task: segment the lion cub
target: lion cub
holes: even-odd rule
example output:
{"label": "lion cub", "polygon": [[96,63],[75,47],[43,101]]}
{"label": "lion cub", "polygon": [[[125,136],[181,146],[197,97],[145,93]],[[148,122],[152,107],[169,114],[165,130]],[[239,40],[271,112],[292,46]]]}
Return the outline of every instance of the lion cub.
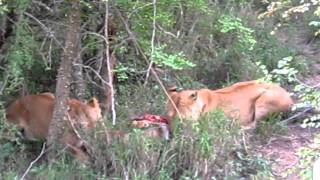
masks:
{"label": "lion cub", "polygon": [[[32,140],[42,139],[43,140],[47,137],[50,124],[53,112],[54,106],[54,102],[55,98],[52,93],[48,92],[34,95],[28,95],[20,98],[11,103],[6,110],[6,119],[10,122],[14,123],[24,131],[24,135],[27,139]],[[94,127],[96,123],[101,117],[101,110],[98,102],[96,98],[92,98],[87,104],[75,99],[70,99],[68,102],[69,108],[68,113],[70,120],[69,125],[61,142],[69,146],[75,152],[80,152],[82,147],[77,147],[82,145],[81,141],[72,130],[70,123],[74,124],[76,123],[80,124],[83,129],[86,130]]]}
{"label": "lion cub", "polygon": [[220,107],[228,117],[233,119],[237,119],[244,128],[251,128],[255,127],[257,121],[266,117],[268,114],[287,111],[293,105],[293,101],[288,92],[279,86],[274,84],[255,81],[248,81],[244,82],[240,82],[228,87],[216,90],[203,89],[197,90],[184,90],[178,93],[175,88],[170,88],[168,93],[174,104],[169,100],[167,105],[168,109],[168,115],[171,119],[178,115],[182,118],[189,118],[195,120],[199,119],[202,113],[206,113]]}

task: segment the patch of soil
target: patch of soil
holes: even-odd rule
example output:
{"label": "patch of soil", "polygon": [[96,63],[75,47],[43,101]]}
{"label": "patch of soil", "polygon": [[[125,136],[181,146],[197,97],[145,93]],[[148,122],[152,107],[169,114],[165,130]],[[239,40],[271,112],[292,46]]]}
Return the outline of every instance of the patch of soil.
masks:
{"label": "patch of soil", "polygon": [[303,128],[298,125],[290,125],[287,134],[283,136],[272,137],[267,144],[259,145],[255,146],[256,151],[264,155],[267,159],[271,159],[273,161],[272,166],[272,170],[277,180],[299,180],[300,178],[295,174],[291,174],[287,177],[284,177],[283,173],[289,169],[293,167],[299,162],[299,158],[296,154],[300,147],[305,147],[313,143],[314,136],[316,133],[320,133],[320,129],[314,128]]}

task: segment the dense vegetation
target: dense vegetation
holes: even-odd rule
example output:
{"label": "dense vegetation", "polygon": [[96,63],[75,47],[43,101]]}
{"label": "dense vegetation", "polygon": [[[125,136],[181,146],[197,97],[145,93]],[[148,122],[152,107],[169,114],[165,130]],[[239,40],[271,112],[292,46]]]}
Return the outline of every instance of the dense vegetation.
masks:
{"label": "dense vegetation", "polygon": [[[70,3],[79,3],[79,33],[74,45],[75,53],[71,75],[71,97],[86,99],[92,96],[97,96],[106,111],[104,119],[108,129],[123,129],[131,133],[129,143],[121,139],[109,142],[95,138],[100,131],[104,131],[103,126],[99,127],[88,136],[88,141],[92,146],[94,157],[89,165],[81,165],[62,150],[55,162],[49,163],[41,159],[35,163],[26,176],[31,179],[99,179],[117,178],[142,179],[231,179],[272,177],[269,161],[254,153],[254,147],[248,146],[246,135],[218,111],[204,117],[198,122],[193,124],[182,122],[175,124],[175,138],[169,142],[143,137],[140,130],[127,128],[127,121],[133,116],[148,112],[156,114],[165,114],[166,96],[163,89],[173,85],[185,88],[219,88],[242,80],[261,79],[278,83],[295,93],[295,97],[301,100],[296,108],[320,107],[320,94],[315,87],[302,83],[305,77],[320,74],[313,64],[320,63],[315,55],[320,47],[319,38],[320,32],[320,2],[315,0],[306,1],[294,0],[283,1],[249,0],[182,1],[178,0],[129,1],[122,0],[112,1],[104,0],[54,1],[36,0],[0,0],[0,145],[0,179],[12,179],[21,177],[29,165],[40,153],[42,143],[24,143],[19,137],[19,132],[13,125],[6,122],[4,116],[4,108],[16,98],[28,94],[50,91],[56,93],[57,74],[66,55],[65,50],[71,25],[69,15],[72,8]],[[270,137],[275,130],[283,131],[286,125],[280,124],[278,117],[263,123],[255,133],[264,138]],[[302,119],[303,126],[314,126],[319,127],[318,116],[307,116]],[[311,159],[316,157],[306,150]],[[110,98],[114,98],[114,104]]]}

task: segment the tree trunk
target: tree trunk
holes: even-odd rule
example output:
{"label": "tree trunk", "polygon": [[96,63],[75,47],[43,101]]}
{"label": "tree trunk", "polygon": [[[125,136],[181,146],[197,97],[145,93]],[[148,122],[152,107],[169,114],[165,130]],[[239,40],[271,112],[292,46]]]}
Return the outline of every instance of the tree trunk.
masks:
{"label": "tree trunk", "polygon": [[56,97],[55,102],[53,115],[48,134],[47,140],[48,146],[52,148],[48,155],[49,161],[53,161],[56,156],[57,151],[57,145],[63,134],[65,130],[67,118],[68,107],[67,102],[69,97],[70,91],[70,85],[72,70],[73,59],[77,58],[77,47],[79,39],[78,39],[80,31],[80,0],[70,0],[70,10],[68,15],[69,23],[68,21],[69,27],[66,37],[65,48],[63,52],[61,61],[57,77],[56,91],[55,93]]}
{"label": "tree trunk", "polygon": [[[81,66],[83,63],[83,61],[80,52],[74,62],[75,63],[79,65],[73,65],[72,78],[72,90],[74,97],[76,97],[78,99],[84,99],[85,97],[86,84],[84,78],[83,71],[83,67]],[[76,53],[81,51],[81,45],[80,40],[81,42],[80,32],[78,37],[79,41],[78,41]]]}

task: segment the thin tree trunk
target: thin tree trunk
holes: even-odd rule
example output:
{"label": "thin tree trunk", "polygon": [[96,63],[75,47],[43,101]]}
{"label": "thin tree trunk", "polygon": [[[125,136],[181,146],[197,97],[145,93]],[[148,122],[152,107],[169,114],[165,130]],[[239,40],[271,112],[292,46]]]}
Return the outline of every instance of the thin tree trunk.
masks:
{"label": "thin tree trunk", "polygon": [[[78,99],[84,99],[85,97],[86,84],[84,78],[83,71],[83,67],[81,66],[73,66],[72,77],[72,92],[74,93],[73,95]],[[80,53],[79,53],[74,63],[79,64],[83,64],[83,61]],[[81,40],[80,36],[80,32],[78,35],[79,35],[78,39],[79,39],[76,52],[80,52],[81,51],[81,45],[80,40]]]}
{"label": "thin tree trunk", "polygon": [[56,88],[55,96],[56,96],[53,115],[48,134],[47,140],[49,147],[53,147],[52,148],[48,155],[49,161],[53,161],[56,156],[57,151],[57,145],[62,136],[64,132],[66,127],[65,122],[67,122],[67,114],[68,110],[67,103],[69,97],[70,91],[70,85],[72,69],[73,59],[77,57],[77,47],[79,39],[78,40],[80,29],[80,0],[70,0],[70,10],[68,15],[69,21],[69,27],[68,31],[66,35],[65,49],[64,49],[60,65],[58,72]]}
{"label": "thin tree trunk", "polygon": [[[114,54],[111,54],[109,58],[109,60],[106,58],[104,58],[103,68],[101,70],[101,74],[107,82],[109,82],[108,84],[103,83],[104,91],[104,97],[102,101],[104,110],[106,112],[110,112],[112,104],[112,97],[114,93],[112,93],[113,89],[112,90],[109,84],[110,83],[110,78],[112,79],[111,81],[113,84],[114,74],[112,71],[115,67],[116,63],[116,58]],[[106,62],[109,62],[111,73],[109,73],[108,68],[108,63]]]}
{"label": "thin tree trunk", "polygon": [[112,120],[114,126],[116,122],[115,99],[114,98],[113,77],[113,73],[112,71],[114,67],[116,58],[115,58],[114,54],[111,58],[110,53],[110,48],[108,31],[109,29],[109,6],[108,1],[106,1],[105,14],[105,26],[104,30],[105,34],[106,52],[106,59],[108,74],[108,86],[109,86],[106,90],[107,103],[109,103],[111,108],[112,116]]}

